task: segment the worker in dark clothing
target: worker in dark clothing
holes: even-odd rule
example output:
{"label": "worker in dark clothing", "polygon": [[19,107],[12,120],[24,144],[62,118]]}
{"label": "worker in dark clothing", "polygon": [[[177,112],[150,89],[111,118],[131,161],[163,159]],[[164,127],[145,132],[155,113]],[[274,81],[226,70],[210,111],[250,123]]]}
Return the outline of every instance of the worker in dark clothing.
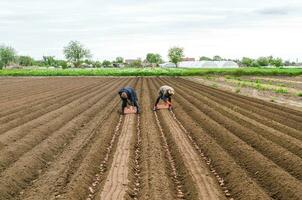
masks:
{"label": "worker in dark clothing", "polygon": [[161,86],[159,90],[159,95],[154,106],[153,111],[156,111],[157,110],[157,106],[161,98],[165,103],[169,103],[169,110],[173,109],[172,108],[171,101],[171,96],[175,95],[174,94],[174,89],[172,87],[165,85],[163,86]]}
{"label": "worker in dark clothing", "polygon": [[124,114],[124,110],[127,105],[130,105],[136,107],[137,114],[141,113],[140,112],[140,108],[138,102],[137,96],[135,90],[131,87],[126,87],[124,88],[123,88],[118,92],[121,98],[122,102],[122,114]]}

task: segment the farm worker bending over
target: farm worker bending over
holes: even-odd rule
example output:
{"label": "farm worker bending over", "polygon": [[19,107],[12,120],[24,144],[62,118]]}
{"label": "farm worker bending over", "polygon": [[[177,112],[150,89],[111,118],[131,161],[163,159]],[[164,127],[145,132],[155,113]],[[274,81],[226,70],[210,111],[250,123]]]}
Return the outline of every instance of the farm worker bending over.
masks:
{"label": "farm worker bending over", "polygon": [[137,111],[137,114],[141,113],[140,112],[140,110],[137,97],[135,90],[131,87],[127,87],[123,88],[118,92],[122,100],[122,114],[124,114],[124,110],[127,105],[130,105],[136,107]]}
{"label": "farm worker bending over", "polygon": [[174,94],[174,89],[172,87],[165,85],[163,86],[161,86],[159,90],[159,95],[156,101],[155,105],[153,109],[153,111],[156,111],[157,110],[157,106],[161,98],[166,104],[167,102],[169,105],[169,109],[170,111],[172,107],[171,102],[171,96],[175,95]]}

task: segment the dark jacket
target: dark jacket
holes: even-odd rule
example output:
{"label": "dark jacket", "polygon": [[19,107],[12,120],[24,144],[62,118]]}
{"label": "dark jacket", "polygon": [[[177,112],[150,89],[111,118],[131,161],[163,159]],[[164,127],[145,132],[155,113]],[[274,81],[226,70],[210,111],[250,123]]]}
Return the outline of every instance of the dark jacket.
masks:
{"label": "dark jacket", "polygon": [[128,98],[130,101],[130,102],[134,104],[135,103],[138,101],[136,93],[134,89],[130,87],[126,87],[124,88],[123,88],[118,92],[120,96],[121,94],[121,93],[125,92],[127,94]]}

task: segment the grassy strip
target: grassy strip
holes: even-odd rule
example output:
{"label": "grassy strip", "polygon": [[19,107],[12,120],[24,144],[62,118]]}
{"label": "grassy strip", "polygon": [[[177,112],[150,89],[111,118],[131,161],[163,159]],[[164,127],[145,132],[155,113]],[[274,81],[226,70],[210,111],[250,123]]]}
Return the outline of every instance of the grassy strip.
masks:
{"label": "grassy strip", "polygon": [[[258,80],[255,81],[251,80],[241,80],[240,78],[234,77],[228,77],[224,80],[227,82],[233,83],[238,85],[240,87],[250,87],[259,90],[270,90],[278,94],[285,94],[289,93],[288,89],[287,87],[279,86],[268,84],[264,84],[262,83]],[[237,90],[236,91],[237,93]]]}
{"label": "grassy strip", "polygon": [[179,68],[154,68],[156,69],[148,68],[124,68],[120,69],[114,68],[104,68],[100,69],[64,69],[66,70],[58,69],[6,69],[0,70],[0,76],[196,76],[212,74],[213,75],[231,75],[235,76],[250,75],[262,75],[266,76],[278,75],[295,76],[302,75],[302,68],[298,69],[278,69],[256,68],[250,68],[228,69],[201,69]]}
{"label": "grassy strip", "polygon": [[238,78],[234,78],[232,79],[228,78],[224,81],[236,84],[240,87],[249,87],[254,88],[258,90],[276,90],[281,91],[286,90],[286,87],[279,87],[274,85],[264,84],[263,84],[259,82],[250,81],[246,80],[236,79]]}

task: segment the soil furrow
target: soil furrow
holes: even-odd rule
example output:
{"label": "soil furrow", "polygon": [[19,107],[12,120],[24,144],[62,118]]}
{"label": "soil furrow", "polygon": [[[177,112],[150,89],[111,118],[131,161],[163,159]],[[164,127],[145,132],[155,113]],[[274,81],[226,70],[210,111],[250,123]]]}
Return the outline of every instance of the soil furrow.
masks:
{"label": "soil furrow", "polygon": [[[46,94],[56,88],[58,88],[60,87],[58,83],[57,84],[54,79],[53,81],[54,83],[53,84],[48,80],[47,82],[39,80],[37,82],[36,78],[33,82],[37,83],[33,85],[33,84],[25,86],[24,85],[24,89],[20,88],[20,84],[18,87],[14,88],[9,87],[9,90],[7,90],[4,92],[3,93],[5,94],[5,98],[1,98],[1,100],[0,104],[7,102],[5,101],[10,101],[11,103],[20,101],[24,101],[26,98],[30,97],[34,97],[40,95]],[[36,84],[40,81],[42,82],[40,84]],[[10,95],[10,92],[12,92],[12,95]]]}
{"label": "soil furrow", "polygon": [[[98,105],[96,103],[103,99],[113,98],[113,94],[107,97],[102,96],[109,92],[119,84],[119,82],[114,83],[103,91],[99,93],[92,93],[80,101],[74,103],[73,105],[65,106],[65,110],[59,113],[58,117],[48,123],[42,123],[43,125],[36,129],[28,130],[30,134],[27,135],[23,138],[11,144],[5,148],[0,152],[1,167],[1,171],[2,171],[15,161],[21,156],[25,153],[33,148],[38,144],[57,131],[61,129],[67,125],[70,121],[79,116],[83,113],[87,112],[87,108],[91,109],[91,105],[92,106]],[[71,107],[75,107],[72,113],[68,111]],[[49,121],[47,117],[45,117],[46,122]],[[21,128],[19,133],[23,133]],[[85,102],[85,104],[82,103]]]}
{"label": "soil furrow", "polygon": [[[246,122],[250,124],[250,128],[251,128],[263,135],[264,137],[266,136],[273,140],[282,146],[286,145],[285,146],[290,148],[291,145],[298,146],[300,147],[301,142],[296,139],[301,139],[302,141],[302,134],[296,130],[290,128],[280,124],[276,122],[275,123],[272,121],[257,114],[251,112],[241,107],[233,106],[235,105],[227,102],[223,99],[214,97],[210,97],[203,93],[198,92],[196,89],[193,88],[190,90],[200,94],[203,98],[208,99],[207,102],[208,102],[212,101],[221,105],[227,112],[234,113],[234,112],[241,116],[239,117],[247,119]],[[270,132],[264,134],[263,131],[266,131],[265,130]],[[271,134],[275,135],[273,136],[275,137],[271,137]],[[185,86],[190,87],[185,84]],[[286,143],[283,141],[287,141]]]}
{"label": "soil furrow", "polygon": [[76,136],[77,132],[82,125],[87,123],[90,118],[94,116],[108,104],[116,94],[111,90],[111,95],[106,98],[102,101],[90,106],[86,104],[89,108],[81,115],[72,120],[65,126],[50,137],[37,146],[31,151],[27,153],[10,167],[3,172],[0,177],[0,180],[4,187],[1,188],[0,193],[2,195],[8,195],[14,196],[22,189],[26,187],[30,184],[29,180],[35,179],[43,169],[50,161],[54,159],[57,154]]}
{"label": "soil furrow", "polygon": [[86,85],[88,84],[83,85],[84,84],[82,84],[78,86],[73,85],[69,87],[64,87],[57,90],[55,90],[51,91],[49,95],[44,95],[40,98],[34,98],[36,99],[31,98],[29,103],[23,102],[19,107],[15,104],[12,108],[11,105],[6,106],[9,108],[6,108],[2,106],[0,106],[5,112],[0,113],[0,122],[2,123],[7,122],[23,114],[24,110],[29,111],[35,111],[39,109],[39,107],[45,107],[51,105],[60,101],[64,99],[69,96],[74,95],[78,93],[81,93],[82,90],[88,90],[98,86],[99,85],[104,83],[101,82],[97,82]]}
{"label": "soil furrow", "polygon": [[113,161],[110,169],[109,170],[108,175],[105,181],[105,184],[100,195],[100,199],[113,200],[122,199],[125,197],[128,185],[128,170],[129,172],[128,166],[130,154],[130,144],[131,138],[134,134],[135,130],[135,121],[136,115],[126,115],[124,121],[118,143],[116,152],[114,154]]}
{"label": "soil furrow", "polygon": [[196,88],[197,90],[201,91],[217,96],[221,98],[228,99],[228,101],[236,102],[237,104],[244,105],[248,105],[255,111],[265,115],[265,116],[269,116],[273,119],[278,121],[278,122],[282,123],[285,121],[294,128],[298,130],[302,130],[302,126],[301,124],[297,124],[297,122],[302,122],[301,112],[281,106],[278,106],[261,100],[232,93],[213,88],[200,84],[190,81],[182,79],[176,79],[182,83],[186,83],[192,87]]}
{"label": "soil furrow", "polygon": [[[238,199],[243,200],[264,199],[300,199],[302,195],[302,112],[254,99],[208,87],[180,78],[116,78],[86,77],[62,77],[40,78],[0,78],[1,86],[0,91],[0,199],[32,200],[41,199],[56,199],[60,200],[79,199],[87,200],[102,199],[156,200],[189,199]],[[120,88],[127,85],[136,89],[142,114],[122,116],[118,114],[120,98],[117,93]],[[158,90],[161,85],[171,85],[177,93],[172,97],[173,111],[161,110],[153,113],[152,108],[158,95]]]}
{"label": "soil furrow", "polygon": [[[28,141],[34,141],[36,142],[41,138],[40,140],[46,137],[50,134],[64,125],[67,121],[72,119],[75,115],[74,112],[70,112],[70,109],[74,107],[78,110],[77,105],[81,105],[86,102],[86,103],[90,102],[92,103],[98,101],[98,98],[103,98],[96,95],[100,92],[105,94],[103,90],[104,90],[101,85],[97,90],[89,93],[84,92],[84,94],[74,101],[69,103],[58,109],[48,113],[28,122],[8,131],[4,134],[0,135],[0,144],[6,144],[4,145],[0,145],[0,149],[2,148],[11,149],[7,151],[16,153],[17,152],[11,151],[13,148],[17,149],[18,144],[28,144]],[[114,85],[111,85],[109,89],[114,88]],[[28,149],[31,146],[26,145]],[[0,158],[3,152],[0,152]],[[15,145],[8,145],[13,143]],[[82,112],[79,110],[79,114]],[[31,133],[30,135],[27,133]],[[81,110],[84,111],[84,109]]]}
{"label": "soil furrow", "polygon": [[244,168],[242,168],[235,162],[234,158],[219,145],[216,140],[206,133],[204,129],[200,126],[200,122],[195,120],[196,117],[200,117],[198,113],[192,112],[192,108],[186,104],[184,109],[182,102],[178,103],[178,101],[173,101],[174,111],[177,117],[181,121],[184,126],[191,134],[192,139],[198,144],[198,148],[202,150],[201,155],[209,158],[207,160],[211,161],[211,165],[215,168],[219,175],[223,177],[223,179],[220,179],[220,185],[222,186],[226,185],[235,199],[270,199],[270,198],[261,187],[260,188],[253,178],[249,177]]}
{"label": "soil furrow", "polygon": [[165,199],[170,200],[174,199],[174,192],[170,185],[171,180],[171,176],[166,168],[166,159],[165,154],[162,150],[159,130],[158,130],[154,116],[151,110],[153,103],[152,98],[151,100],[149,85],[146,78],[143,79],[143,84],[141,93],[143,93],[143,98],[141,98],[141,107],[142,111],[141,116],[141,124],[142,146],[142,159],[144,160],[142,163],[142,167],[146,172],[142,174],[142,179],[144,183],[144,186],[141,191],[140,199],[151,199],[158,200]]}
{"label": "soil furrow", "polygon": [[[205,99],[200,95],[191,90],[179,86],[179,94],[185,98],[191,103],[197,106],[197,108],[217,122],[222,125],[231,132],[243,141],[245,142],[264,155],[278,165],[300,180],[301,180],[302,176],[302,159],[283,148],[271,142],[256,132],[252,130],[250,124],[246,125],[245,121],[238,118],[237,114],[234,115],[230,112],[223,110],[220,105],[216,105],[207,99]],[[186,94],[190,93],[190,95]],[[228,121],[228,123],[224,122]]]}
{"label": "soil furrow", "polygon": [[77,99],[96,90],[101,87],[106,87],[107,83],[100,85],[96,85],[89,88],[82,88],[82,90],[79,90],[54,99],[41,104],[37,104],[36,106],[32,106],[27,109],[23,109],[19,112],[13,113],[13,115],[9,115],[5,117],[6,118],[0,120],[3,125],[1,126],[0,130],[0,134],[2,134],[11,129],[21,124],[25,124],[27,122],[37,118],[55,110],[59,109],[65,105],[67,105]]}
{"label": "soil furrow", "polygon": [[117,99],[108,104],[108,107],[101,112],[94,118],[89,121],[89,123],[79,129],[77,134],[70,144],[71,145],[66,146],[64,150],[60,156],[55,160],[52,163],[46,170],[47,170],[44,174],[40,174],[40,176],[34,183],[31,187],[24,191],[22,191],[20,197],[17,199],[40,199],[45,198],[49,199],[53,198],[57,198],[61,196],[63,188],[69,183],[80,167],[80,166],[92,147],[95,140],[99,137],[106,137],[101,135],[102,134],[106,135],[107,133],[100,130],[106,129],[105,125],[108,125],[113,122],[116,121],[113,113],[117,103]]}
{"label": "soil furrow", "polygon": [[[99,80],[95,79],[91,80],[87,78],[88,79],[83,79],[83,81],[76,81],[72,79],[68,79],[66,80],[62,78],[59,78],[58,81],[52,83],[48,83],[48,79],[45,79],[46,83],[43,87],[44,91],[48,91],[46,93],[29,97],[25,97],[21,99],[14,99],[0,104],[0,107],[5,108],[5,109],[0,112],[0,116],[5,116],[10,113],[12,113],[19,110],[19,111],[23,108],[27,108],[37,104],[38,103],[44,102],[50,99],[54,98],[59,95],[62,94],[70,89],[74,89],[75,90],[81,87],[90,86],[96,83],[100,82],[101,83],[105,81],[103,80]],[[35,90],[35,87],[30,87],[29,86],[28,91]],[[53,85],[53,89],[49,89],[49,85]],[[36,80],[35,78],[34,81]],[[15,91],[18,92],[20,91]]]}
{"label": "soil furrow", "polygon": [[[159,131],[160,129],[160,134],[163,146],[163,150],[166,152],[166,156],[168,161],[167,166],[168,170],[172,176],[172,186],[176,193],[174,198],[181,199],[197,199],[198,192],[195,185],[190,173],[186,168],[179,149],[176,145],[175,141],[172,139],[169,129],[168,125],[165,123],[160,123],[164,121],[162,116],[157,114],[155,111],[154,114]],[[154,79],[151,79],[152,83],[149,88],[152,92],[151,94],[152,100],[156,98],[157,89],[155,87]]]}
{"label": "soil furrow", "polygon": [[215,180],[212,176],[211,173],[204,162],[200,158],[189,141],[186,137],[184,133],[172,116],[166,109],[165,111],[159,112],[162,114],[162,118],[169,128],[169,131],[175,142],[179,148],[186,167],[189,171],[193,179],[195,185],[198,190],[199,199],[223,199],[225,198],[221,191],[219,186]]}
{"label": "soil furrow", "polygon": [[208,91],[200,88],[204,87],[200,84],[196,85],[192,85],[191,81],[187,82],[184,82],[180,81],[188,87],[196,90],[205,96],[211,99],[215,99],[226,100],[227,98],[226,104],[232,104],[233,109],[240,110],[240,108],[244,108],[244,112],[252,114],[253,113],[258,115],[259,116],[263,116],[259,119],[260,118],[256,116],[254,118],[261,123],[261,120],[267,124],[265,125],[269,125],[275,128],[275,129],[284,131],[292,134],[292,136],[298,138],[296,137],[302,138],[301,135],[301,125],[300,125],[296,122],[295,122],[285,119],[287,115],[280,117],[280,115],[275,115],[266,111],[264,110],[266,109],[258,109],[254,107],[247,102],[245,103],[239,100],[236,100],[228,96],[224,96],[216,92],[211,91],[212,88],[208,87],[210,88]]}
{"label": "soil furrow", "polygon": [[111,153],[116,145],[116,141],[120,133],[120,127],[122,123],[122,116],[120,116],[118,120],[118,115],[116,114],[113,121],[108,122],[108,124],[104,124],[104,129],[100,130],[103,134],[98,137],[92,146],[88,153],[83,160],[77,171],[75,172],[70,181],[66,186],[63,191],[60,191],[57,195],[57,199],[77,199],[75,198],[84,199],[92,199],[97,191],[97,188],[100,182],[106,178],[102,176],[106,173],[107,166],[109,166],[112,161],[110,157]]}
{"label": "soil furrow", "polygon": [[[143,186],[142,173],[144,173],[142,166],[142,145],[141,124],[141,119],[140,115],[137,115],[136,119],[136,132],[132,137],[130,144],[130,156],[128,178],[129,182],[128,185],[127,194],[124,199],[132,199],[137,200],[141,194],[141,190]],[[139,80],[139,84],[135,88],[137,92],[138,100],[140,103],[144,94],[142,90],[143,86],[143,80],[141,77]]]}
{"label": "soil furrow", "polygon": [[[252,147],[243,142],[229,131],[219,124],[210,118],[192,104],[182,97],[178,96],[177,97],[176,101],[192,113],[189,114],[196,116],[195,120],[197,121],[205,132],[215,139],[219,144],[222,147],[234,158],[239,165],[247,170],[248,174],[256,180],[260,185],[266,189],[273,198],[286,199],[290,198],[294,199],[298,199],[300,195],[301,182],[292,177],[287,173],[275,165],[260,154],[254,151]],[[259,162],[255,162],[256,159]]]}

